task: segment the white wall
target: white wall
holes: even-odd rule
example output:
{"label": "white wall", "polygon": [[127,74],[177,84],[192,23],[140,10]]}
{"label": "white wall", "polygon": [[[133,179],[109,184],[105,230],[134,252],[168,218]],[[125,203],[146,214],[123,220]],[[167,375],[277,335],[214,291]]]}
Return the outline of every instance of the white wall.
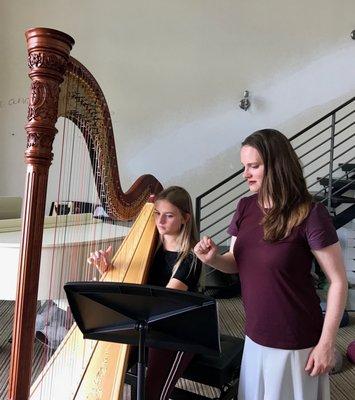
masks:
{"label": "white wall", "polygon": [[[113,114],[120,171],[125,191],[143,173],[153,173],[165,184],[180,184],[190,190],[194,197],[240,167],[238,153],[241,140],[255,129],[265,127],[279,128],[290,136],[355,94],[355,41],[350,39],[350,33],[354,28],[355,1],[349,0],[286,1],[282,0],[257,1],[229,0],[124,0],[82,1],[68,0],[48,1],[2,0],[0,7],[0,42],[2,58],[0,73],[0,195],[22,195],[24,178],[23,151],[26,142],[23,127],[25,122],[28,87],[24,33],[27,28],[41,26],[56,28],[71,34],[77,42],[71,54],[85,64],[100,83]],[[250,89],[252,106],[246,113],[236,106],[245,89]]]}

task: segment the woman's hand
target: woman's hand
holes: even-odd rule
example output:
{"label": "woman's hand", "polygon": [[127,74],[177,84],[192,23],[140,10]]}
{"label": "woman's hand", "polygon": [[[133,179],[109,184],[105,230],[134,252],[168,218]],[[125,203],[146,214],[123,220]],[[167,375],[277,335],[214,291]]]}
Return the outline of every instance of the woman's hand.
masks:
{"label": "woman's hand", "polygon": [[99,271],[102,274],[108,271],[112,266],[110,256],[110,254],[112,250],[112,246],[111,245],[105,250],[100,250],[93,252],[90,253],[90,257],[88,257],[87,261],[90,265],[94,265]]}
{"label": "woman's hand", "polygon": [[329,345],[325,345],[318,343],[313,349],[310,354],[306,365],[305,370],[309,375],[313,377],[322,374],[329,373],[335,364],[335,351],[334,346]]}
{"label": "woman's hand", "polygon": [[317,345],[311,353],[306,368],[310,375],[314,376],[320,373],[327,372],[332,368],[335,357],[335,348],[336,335],[339,328],[339,324],[344,311],[347,295],[347,281],[344,263],[342,257],[340,244],[339,242],[318,250],[311,250],[325,274],[330,285],[329,286],[327,297],[327,307],[320,339]]}
{"label": "woman's hand", "polygon": [[196,245],[194,248],[194,252],[196,255],[202,262],[206,264],[213,265],[213,263],[218,253],[218,249],[214,242],[208,236],[204,236]]}

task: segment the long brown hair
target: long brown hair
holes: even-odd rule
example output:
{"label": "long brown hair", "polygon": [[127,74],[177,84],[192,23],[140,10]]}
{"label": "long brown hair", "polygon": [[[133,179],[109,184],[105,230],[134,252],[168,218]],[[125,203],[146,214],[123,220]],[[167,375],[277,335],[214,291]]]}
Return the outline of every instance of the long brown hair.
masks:
{"label": "long brown hair", "polygon": [[173,269],[173,274],[175,272],[183,260],[191,253],[193,258],[192,268],[196,265],[196,257],[192,251],[192,249],[198,241],[198,236],[196,224],[193,211],[193,207],[191,198],[188,192],[184,188],[177,186],[171,186],[159,193],[155,198],[155,202],[161,200],[166,200],[173,205],[178,208],[184,217],[189,216],[186,221],[182,226],[179,238],[179,254]]}
{"label": "long brown hair", "polygon": [[[255,132],[249,136],[242,142],[242,146],[251,146],[257,150],[264,164],[264,175],[261,187],[258,193],[258,201],[264,213],[264,217],[262,221],[264,233],[264,238],[266,241],[273,242],[280,240],[290,235],[292,229],[303,221],[309,213],[311,205],[312,198],[307,189],[301,166],[298,158],[288,139],[279,131],[272,129],[264,129]],[[271,208],[264,208],[268,204]]]}

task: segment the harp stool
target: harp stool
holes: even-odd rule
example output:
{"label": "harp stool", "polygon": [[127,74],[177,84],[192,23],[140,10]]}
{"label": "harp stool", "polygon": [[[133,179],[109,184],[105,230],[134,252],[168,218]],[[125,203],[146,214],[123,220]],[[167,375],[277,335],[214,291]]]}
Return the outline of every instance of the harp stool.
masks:
{"label": "harp stool", "polygon": [[[220,396],[214,399],[227,400],[237,399],[237,394],[238,388],[240,367],[244,344],[244,340],[242,339],[227,335],[221,335],[220,339],[221,347],[221,354],[214,356],[200,354],[196,355],[192,360],[181,378],[217,388],[220,392]],[[211,398],[191,392],[187,390],[175,387],[170,397],[172,400],[211,400]],[[136,399],[136,378],[131,372],[127,372],[126,377],[126,383],[131,384],[131,400]]]}
{"label": "harp stool", "polygon": [[[182,378],[190,380],[199,383],[214,387],[220,390],[220,396],[214,399],[225,400],[237,399],[239,376],[241,362],[244,344],[244,340],[242,339],[227,335],[221,335],[220,339],[221,347],[221,354],[214,356],[200,354],[196,355],[191,362],[184,373]],[[211,399],[208,397],[193,393],[176,387],[170,397],[175,400],[200,400]]]}

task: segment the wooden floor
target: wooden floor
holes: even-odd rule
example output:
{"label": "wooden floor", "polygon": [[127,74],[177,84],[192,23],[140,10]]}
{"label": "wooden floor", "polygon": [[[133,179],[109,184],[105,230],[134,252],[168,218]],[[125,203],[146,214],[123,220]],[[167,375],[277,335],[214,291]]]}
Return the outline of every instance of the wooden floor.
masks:
{"label": "wooden floor", "polygon": [[[7,301],[0,301],[0,399],[6,400],[7,396],[8,374],[11,346],[9,342],[11,335],[14,303]],[[221,332],[236,336],[242,337],[243,333],[244,318],[244,314],[240,298],[227,299],[219,300],[220,324]],[[355,367],[344,357],[343,360],[343,368],[341,372],[331,376],[331,400],[355,400]],[[355,339],[355,313],[350,313],[350,324],[346,327],[340,329],[337,338],[337,347],[341,352],[344,355],[347,347],[350,342]],[[212,398],[217,395],[217,391],[211,388],[202,386],[186,381],[179,381],[179,386],[191,389],[198,393],[203,394]],[[41,358],[44,350],[38,342],[35,347],[33,378],[39,373],[41,362]],[[125,390],[124,400],[129,400],[128,390]]]}

